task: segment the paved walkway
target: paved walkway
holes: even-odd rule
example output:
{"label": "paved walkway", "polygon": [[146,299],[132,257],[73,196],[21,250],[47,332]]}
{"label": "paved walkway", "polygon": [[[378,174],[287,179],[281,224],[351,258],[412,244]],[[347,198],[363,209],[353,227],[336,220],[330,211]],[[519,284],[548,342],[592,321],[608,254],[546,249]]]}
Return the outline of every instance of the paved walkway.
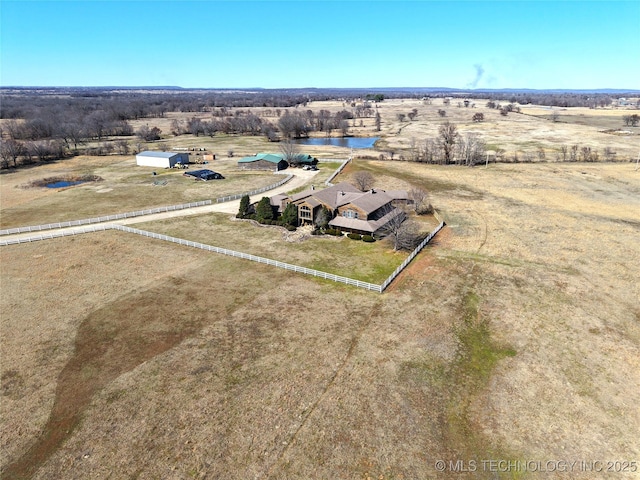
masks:
{"label": "paved walkway", "polygon": [[[222,203],[215,203],[204,206],[140,216],[106,222],[105,223],[125,225],[161,220],[170,218],[194,215],[198,215],[212,212],[234,214],[238,212],[240,199]],[[300,169],[289,169],[279,172],[286,175],[292,174],[293,178],[283,185],[260,195],[265,196],[272,196],[280,193],[284,193],[305,185],[309,184],[318,171],[307,171]],[[89,225],[55,229],[39,232],[26,232],[2,236],[2,240],[9,240],[26,238],[49,233],[65,231],[70,233],[74,231],[80,232]]]}

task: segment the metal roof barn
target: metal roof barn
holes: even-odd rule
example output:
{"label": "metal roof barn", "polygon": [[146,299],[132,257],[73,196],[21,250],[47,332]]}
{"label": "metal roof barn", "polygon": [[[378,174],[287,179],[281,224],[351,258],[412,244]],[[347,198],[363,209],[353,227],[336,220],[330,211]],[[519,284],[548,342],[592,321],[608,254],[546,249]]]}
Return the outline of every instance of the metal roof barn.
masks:
{"label": "metal roof barn", "polygon": [[188,164],[189,162],[189,157],[188,153],[165,152],[153,151],[143,151],[136,155],[136,162],[138,166],[144,166],[160,168],[173,168],[177,163]]}

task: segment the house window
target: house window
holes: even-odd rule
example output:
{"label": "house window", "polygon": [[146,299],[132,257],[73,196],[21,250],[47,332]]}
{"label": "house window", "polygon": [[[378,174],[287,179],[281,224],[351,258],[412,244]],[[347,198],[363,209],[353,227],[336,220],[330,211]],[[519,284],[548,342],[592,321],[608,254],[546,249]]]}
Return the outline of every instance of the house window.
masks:
{"label": "house window", "polygon": [[311,220],[312,218],[312,214],[311,210],[308,206],[304,205],[300,207],[299,211],[299,215],[301,219],[306,219]]}
{"label": "house window", "polygon": [[342,216],[348,218],[353,218],[357,219],[358,217],[358,215],[356,211],[352,210],[346,210],[342,212]]}

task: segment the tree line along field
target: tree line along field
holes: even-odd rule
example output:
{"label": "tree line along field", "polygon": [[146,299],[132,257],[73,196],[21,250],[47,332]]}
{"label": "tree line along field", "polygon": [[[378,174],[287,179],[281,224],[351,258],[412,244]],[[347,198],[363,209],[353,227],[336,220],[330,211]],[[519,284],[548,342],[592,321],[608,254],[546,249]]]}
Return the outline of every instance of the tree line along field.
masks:
{"label": "tree line along field", "polygon": [[[119,232],[105,232],[0,248],[2,383],[2,478],[169,478],[460,478],[460,473],[436,470],[437,460],[632,461],[638,458],[640,370],[640,294],[635,266],[639,263],[640,185],[634,163],[574,163],[492,164],[487,168],[463,168],[406,162],[355,159],[351,169],[373,172],[382,184],[422,186],[449,224],[384,294],[380,295]],[[516,472],[477,471],[473,478],[536,478]],[[548,478],[592,479],[593,471],[549,472]],[[193,219],[206,235],[207,217]],[[615,478],[635,478],[631,471]]]}
{"label": "tree line along field", "polygon": [[[94,155],[130,154],[143,149],[164,149],[192,147],[208,141],[218,156],[256,154],[257,149],[275,150],[279,140],[292,137],[319,136],[382,136],[374,151],[366,154],[381,158],[438,163],[478,163],[489,155],[491,161],[516,163],[538,161],[629,161],[637,158],[638,132],[637,98],[629,98],[624,105],[618,105],[605,95],[597,95],[574,102],[559,95],[543,96],[505,95],[501,98],[481,98],[472,93],[450,95],[439,93],[431,97],[398,98],[394,95],[381,101],[369,100],[366,95],[317,100],[310,94],[303,98],[292,95],[264,101],[262,106],[255,107],[255,101],[246,96],[244,103],[230,94],[212,94],[206,102],[193,91],[179,97],[160,94],[129,98],[115,94],[62,95],[54,101],[51,96],[21,96],[15,93],[3,95],[6,103],[0,121],[2,144],[0,150],[3,168],[52,160],[79,153]],[[451,142],[452,155],[444,155],[440,127],[448,121],[458,133]],[[319,155],[327,154],[325,148],[309,148]],[[532,100],[546,101],[543,105],[527,102]]]}

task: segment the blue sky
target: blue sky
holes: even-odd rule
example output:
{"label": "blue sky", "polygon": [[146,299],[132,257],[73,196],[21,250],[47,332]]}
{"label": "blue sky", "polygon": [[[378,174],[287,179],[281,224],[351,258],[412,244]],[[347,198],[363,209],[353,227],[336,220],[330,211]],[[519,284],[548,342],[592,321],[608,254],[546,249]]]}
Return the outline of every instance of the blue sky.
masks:
{"label": "blue sky", "polygon": [[640,89],[640,0],[630,1],[416,1],[284,1],[60,1],[0,0],[0,86],[177,86],[193,88],[401,87],[622,89]]}

